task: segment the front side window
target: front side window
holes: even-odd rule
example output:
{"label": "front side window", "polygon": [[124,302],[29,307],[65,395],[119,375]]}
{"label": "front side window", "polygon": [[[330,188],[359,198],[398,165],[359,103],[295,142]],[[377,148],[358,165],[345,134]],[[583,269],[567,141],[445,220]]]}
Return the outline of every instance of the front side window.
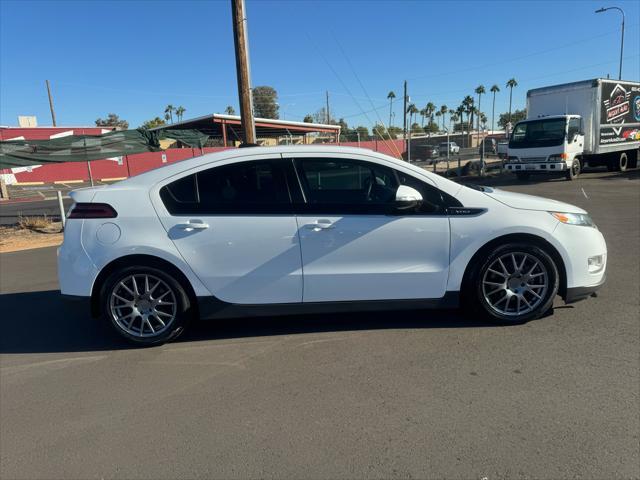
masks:
{"label": "front side window", "polygon": [[[306,202],[302,207],[307,212],[331,214],[445,214],[443,194],[438,189],[414,177],[384,166],[372,163],[353,160],[333,159],[301,159],[296,162],[296,168],[305,193]],[[413,211],[396,211],[395,200],[397,190],[400,185],[407,185],[419,191],[424,199],[422,205]]]}
{"label": "front side window", "polygon": [[169,213],[177,215],[203,214],[234,214],[291,213],[291,203],[284,172],[280,166],[271,161],[254,161],[252,162],[243,162],[207,169],[182,178],[163,187],[159,193]]}
{"label": "front side window", "polygon": [[572,118],[569,120],[568,133],[568,138],[571,139],[576,135],[580,133],[581,131],[581,122],[580,118]]}

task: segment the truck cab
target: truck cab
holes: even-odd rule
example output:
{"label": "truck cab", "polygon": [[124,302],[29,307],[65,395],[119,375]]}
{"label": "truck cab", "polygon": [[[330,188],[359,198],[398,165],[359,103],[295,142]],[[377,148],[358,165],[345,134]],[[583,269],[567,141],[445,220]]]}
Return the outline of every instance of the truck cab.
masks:
{"label": "truck cab", "polygon": [[508,158],[505,166],[506,170],[515,173],[519,179],[526,180],[532,174],[542,174],[557,173],[563,175],[568,179],[572,180],[580,174],[584,143],[584,133],[582,117],[578,115],[554,115],[517,122],[509,139]]}

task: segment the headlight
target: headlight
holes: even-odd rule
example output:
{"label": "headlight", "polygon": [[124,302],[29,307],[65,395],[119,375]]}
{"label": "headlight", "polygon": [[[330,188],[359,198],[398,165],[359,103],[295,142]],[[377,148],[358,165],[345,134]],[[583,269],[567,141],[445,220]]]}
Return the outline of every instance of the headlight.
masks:
{"label": "headlight", "polygon": [[516,156],[508,156],[508,161],[512,163],[517,163],[519,162],[519,158]]}
{"label": "headlight", "polygon": [[572,225],[586,226],[595,227],[594,222],[588,214],[571,213],[555,212],[550,212],[556,219],[562,223]]}
{"label": "headlight", "polygon": [[561,153],[561,154],[552,155],[548,157],[548,161],[551,162],[564,162],[568,157],[569,156],[565,153]]}

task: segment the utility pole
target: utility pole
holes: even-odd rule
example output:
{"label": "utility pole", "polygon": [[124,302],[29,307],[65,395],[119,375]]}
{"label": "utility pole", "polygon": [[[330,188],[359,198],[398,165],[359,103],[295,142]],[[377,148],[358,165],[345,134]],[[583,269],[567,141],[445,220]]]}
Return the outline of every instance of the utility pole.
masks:
{"label": "utility pole", "polygon": [[404,84],[403,109],[403,137],[405,141],[405,149],[408,153],[409,149],[409,145],[407,137],[407,105],[408,101],[407,88],[407,82],[405,79]]}
{"label": "utility pole", "polygon": [[256,139],[255,124],[253,115],[252,100],[250,77],[248,44],[247,39],[247,23],[244,0],[231,0],[235,53],[239,101],[242,131],[242,146],[251,146],[256,144]]}
{"label": "utility pole", "polygon": [[56,120],[53,102],[51,91],[50,87],[49,80],[46,80],[46,84],[50,109],[52,120],[53,126],[56,127]]}
{"label": "utility pole", "polygon": [[326,124],[330,124],[330,118],[329,99],[329,93],[330,92],[326,91]]}

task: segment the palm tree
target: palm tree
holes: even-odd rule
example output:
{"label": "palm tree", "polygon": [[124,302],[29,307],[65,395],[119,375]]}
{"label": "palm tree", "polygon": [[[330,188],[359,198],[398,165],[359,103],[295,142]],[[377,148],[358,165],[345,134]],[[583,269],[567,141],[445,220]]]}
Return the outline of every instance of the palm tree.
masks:
{"label": "palm tree", "polygon": [[442,112],[439,110],[435,112],[435,116],[438,117],[438,120],[437,125],[438,123],[438,128],[439,130],[439,117],[443,116],[442,115]]}
{"label": "palm tree", "polygon": [[448,111],[448,107],[446,105],[442,105],[440,108],[440,112],[442,116],[443,122],[443,131],[445,128],[445,116]]}
{"label": "palm tree", "polygon": [[[169,115],[170,122],[173,123],[173,113],[175,109],[176,108],[172,106],[174,105],[168,104],[170,105],[167,105],[164,112]],[[166,115],[165,116],[166,118]]]}
{"label": "palm tree", "polygon": [[421,116],[421,125],[424,130],[424,124],[425,118],[427,115],[427,110],[428,109],[424,108],[420,110],[419,113]]}
{"label": "palm tree", "polygon": [[407,108],[407,113],[409,113],[409,132],[411,132],[411,127],[413,123],[413,115],[414,115],[420,112],[419,111],[416,106],[415,104],[411,103]]}
{"label": "palm tree", "polygon": [[474,100],[472,96],[466,95],[462,102],[465,107],[465,112],[467,115],[467,124],[468,130],[467,135],[468,139],[467,144],[468,146],[470,144],[472,125],[473,127],[473,115],[475,107],[474,106]]}
{"label": "palm tree", "polygon": [[500,91],[500,89],[497,84],[494,84],[491,88],[490,90],[493,94],[492,118],[492,126],[491,130],[493,131],[495,128],[495,105],[496,93]]}
{"label": "palm tree", "polygon": [[458,106],[456,110],[455,109],[458,118],[461,123],[461,129],[460,131],[461,137],[463,141],[463,149],[464,147],[464,132],[463,115],[465,111],[465,106],[462,104]]}
{"label": "palm tree", "polygon": [[[478,97],[478,112],[481,112],[481,98],[482,94],[485,94],[486,92],[484,85],[480,85],[474,90]],[[477,124],[477,128],[478,142],[480,138],[480,115],[478,115]]]}
{"label": "palm tree", "polygon": [[425,108],[427,111],[427,116],[429,119],[430,123],[433,123],[433,117],[436,107],[432,102],[428,102]]}
{"label": "palm tree", "polygon": [[389,99],[390,103],[389,125],[391,128],[392,124],[392,103],[394,98],[396,98],[396,96],[394,92],[392,91],[390,91],[387,96],[387,99]]}
{"label": "palm tree", "polygon": [[507,81],[506,86],[508,88],[510,88],[509,109],[508,121],[510,124],[511,120],[512,100],[512,92],[513,88],[517,86],[518,84],[515,78],[511,78],[511,79]]}
{"label": "palm tree", "polygon": [[176,108],[175,111],[178,121],[182,121],[183,115],[186,110],[183,106],[180,106]]}
{"label": "palm tree", "polygon": [[233,107],[229,105],[225,109],[225,114],[230,115],[235,115],[235,111]]}

